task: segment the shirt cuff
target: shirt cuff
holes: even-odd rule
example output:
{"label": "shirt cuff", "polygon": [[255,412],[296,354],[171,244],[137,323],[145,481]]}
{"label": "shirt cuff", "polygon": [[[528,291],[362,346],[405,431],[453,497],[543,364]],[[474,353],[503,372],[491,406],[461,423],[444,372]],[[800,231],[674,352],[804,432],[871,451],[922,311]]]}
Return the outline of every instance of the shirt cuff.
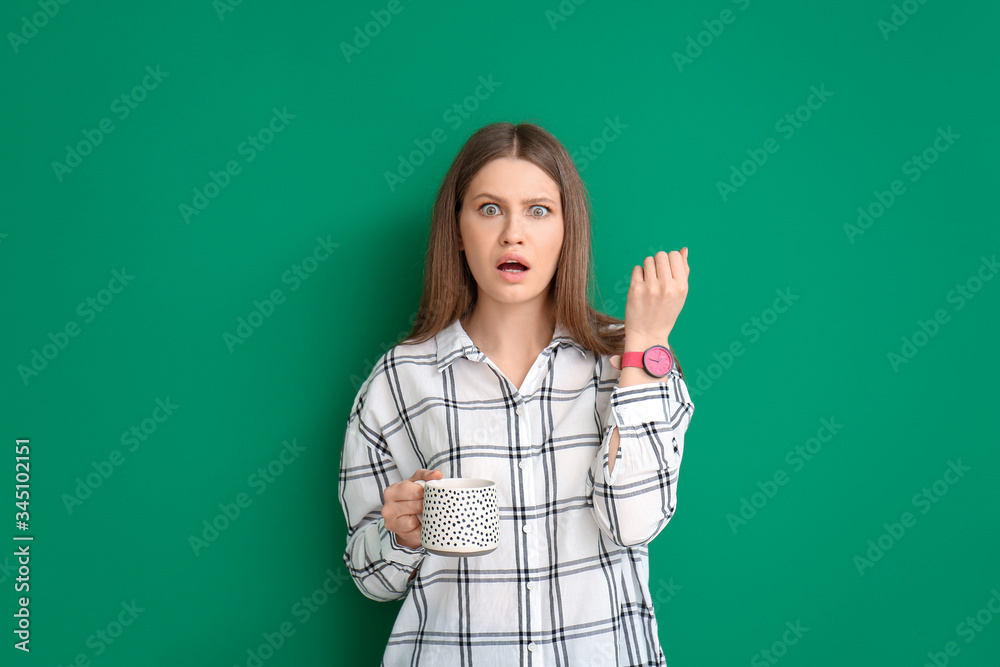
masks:
{"label": "shirt cuff", "polygon": [[613,390],[610,400],[612,421],[608,425],[616,425],[620,428],[638,426],[645,423],[656,422],[666,422],[670,421],[668,412],[669,386],[667,382],[659,381],[621,387],[617,387]]}
{"label": "shirt cuff", "polygon": [[401,545],[397,542],[395,534],[386,528],[384,518],[380,518],[377,525],[381,544],[381,554],[383,559],[411,569],[416,567],[428,553],[423,546],[414,549]]}

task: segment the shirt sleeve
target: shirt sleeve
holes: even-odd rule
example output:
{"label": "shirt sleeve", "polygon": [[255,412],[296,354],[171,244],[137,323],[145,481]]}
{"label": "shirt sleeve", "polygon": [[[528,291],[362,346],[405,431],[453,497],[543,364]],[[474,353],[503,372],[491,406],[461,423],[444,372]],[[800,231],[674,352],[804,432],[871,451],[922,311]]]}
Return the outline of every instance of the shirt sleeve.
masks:
{"label": "shirt sleeve", "polygon": [[391,397],[379,394],[385,386],[383,373],[379,373],[380,363],[359,391],[351,411],[346,430],[340,469],[339,492],[348,527],[347,546],[344,559],[350,573],[361,592],[368,598],[379,601],[389,601],[404,597],[411,584],[411,575],[426,555],[424,547],[413,549],[398,544],[393,533],[387,530],[381,512],[384,502],[384,491],[390,485],[402,480],[380,427],[379,412],[387,409],[381,403],[392,404]]}
{"label": "shirt sleeve", "polygon": [[[683,453],[685,433],[695,409],[686,385],[676,366],[660,381],[615,388],[612,392],[604,424],[602,443],[588,476],[588,491],[592,492],[593,510],[599,527],[616,545],[629,546],[649,543],[666,525],[675,512],[678,477]],[[616,426],[619,433],[619,445],[613,472],[610,468],[609,452],[611,436]]]}

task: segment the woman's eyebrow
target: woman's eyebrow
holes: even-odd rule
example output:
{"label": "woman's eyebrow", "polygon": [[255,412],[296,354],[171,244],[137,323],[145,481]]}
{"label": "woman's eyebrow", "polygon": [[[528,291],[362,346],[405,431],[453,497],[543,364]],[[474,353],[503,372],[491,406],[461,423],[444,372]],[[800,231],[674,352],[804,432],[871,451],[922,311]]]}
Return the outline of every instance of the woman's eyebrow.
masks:
{"label": "woman's eyebrow", "polygon": [[[538,196],[537,197],[526,199],[522,201],[522,204],[534,204],[543,203],[554,204],[555,202],[547,196]],[[504,203],[507,201],[503,198],[489,193],[482,193],[475,196],[473,199],[486,198]]]}

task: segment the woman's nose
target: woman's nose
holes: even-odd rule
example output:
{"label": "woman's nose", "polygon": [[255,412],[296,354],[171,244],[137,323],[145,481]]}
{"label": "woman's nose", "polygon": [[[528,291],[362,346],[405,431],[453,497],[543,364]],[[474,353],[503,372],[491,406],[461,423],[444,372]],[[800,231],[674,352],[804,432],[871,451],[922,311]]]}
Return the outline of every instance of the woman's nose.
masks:
{"label": "woman's nose", "polygon": [[506,222],[501,234],[501,244],[515,244],[524,242],[524,231],[523,222],[515,216],[511,216]]}

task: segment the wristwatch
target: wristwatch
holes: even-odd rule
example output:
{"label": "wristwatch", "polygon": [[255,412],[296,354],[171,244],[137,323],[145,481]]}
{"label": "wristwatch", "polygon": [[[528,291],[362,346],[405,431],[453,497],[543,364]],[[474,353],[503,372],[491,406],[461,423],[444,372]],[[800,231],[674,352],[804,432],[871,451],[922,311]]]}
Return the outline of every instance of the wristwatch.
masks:
{"label": "wristwatch", "polygon": [[622,368],[631,367],[643,368],[650,376],[661,378],[667,376],[673,365],[673,358],[669,350],[661,345],[653,345],[643,352],[638,351],[624,352],[622,356]]}

